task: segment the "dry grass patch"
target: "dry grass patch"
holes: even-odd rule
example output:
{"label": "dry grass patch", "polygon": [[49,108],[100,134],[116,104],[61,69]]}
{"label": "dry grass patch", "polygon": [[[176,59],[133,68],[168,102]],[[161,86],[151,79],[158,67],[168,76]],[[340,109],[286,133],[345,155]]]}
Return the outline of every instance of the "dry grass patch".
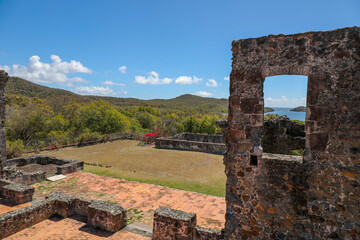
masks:
{"label": "dry grass patch", "polygon": [[[223,156],[219,155],[197,152],[173,150],[157,149],[152,145],[148,146],[138,146],[138,141],[130,140],[121,140],[117,141],[83,147],[74,147],[66,148],[55,151],[42,152],[42,154],[67,159],[80,160],[92,164],[100,164],[104,167],[85,165],[85,171],[101,175],[153,184],[202,193],[224,197],[225,193],[225,186],[226,178],[224,173]],[[109,169],[104,166],[111,166]]]}

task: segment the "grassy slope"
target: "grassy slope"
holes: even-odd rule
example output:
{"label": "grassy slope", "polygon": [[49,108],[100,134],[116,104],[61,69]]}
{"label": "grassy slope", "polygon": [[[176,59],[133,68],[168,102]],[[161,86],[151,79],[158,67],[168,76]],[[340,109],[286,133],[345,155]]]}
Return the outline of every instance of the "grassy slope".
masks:
{"label": "grassy slope", "polygon": [[137,146],[138,142],[130,140],[124,140],[78,148],[74,147],[61,149],[57,151],[42,152],[42,154],[49,155],[61,158],[79,160],[89,163],[94,163],[113,166],[109,168],[85,165],[85,171],[101,175],[164,186],[179,189],[197,192],[224,197],[225,193],[225,186],[226,178],[224,173],[223,156],[198,152],[158,149],[152,147],[147,147]]}

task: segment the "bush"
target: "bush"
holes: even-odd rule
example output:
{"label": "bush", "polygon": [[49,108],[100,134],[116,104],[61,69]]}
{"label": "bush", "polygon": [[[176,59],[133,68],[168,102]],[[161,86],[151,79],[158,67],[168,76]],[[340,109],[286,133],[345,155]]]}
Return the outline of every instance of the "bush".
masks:
{"label": "bush", "polygon": [[11,141],[7,141],[7,158],[9,159],[17,157],[20,157],[24,151],[25,148],[22,140],[18,139],[19,140]]}
{"label": "bush", "polygon": [[147,133],[146,135],[145,133],[143,137],[139,137],[140,141],[140,143],[149,144],[153,143],[154,141],[155,143],[155,139],[159,137],[160,137],[160,133]]}
{"label": "bush", "polygon": [[78,146],[82,146],[95,143],[105,139],[104,136],[98,133],[92,133],[88,130],[87,129],[84,133],[79,136],[78,141]]}

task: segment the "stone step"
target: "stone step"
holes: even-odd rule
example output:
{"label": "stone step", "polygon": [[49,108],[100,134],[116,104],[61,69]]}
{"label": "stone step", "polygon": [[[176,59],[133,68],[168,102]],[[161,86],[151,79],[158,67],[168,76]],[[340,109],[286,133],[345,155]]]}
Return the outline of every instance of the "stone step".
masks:
{"label": "stone step", "polygon": [[153,227],[149,225],[142,224],[142,223],[135,222],[131,224],[126,226],[123,230],[125,230],[134,233],[139,234],[146,237],[152,237],[153,229]]}
{"label": "stone step", "polygon": [[47,180],[52,181],[52,182],[60,180],[66,178],[66,176],[61,174],[57,175],[51,177],[48,177]]}

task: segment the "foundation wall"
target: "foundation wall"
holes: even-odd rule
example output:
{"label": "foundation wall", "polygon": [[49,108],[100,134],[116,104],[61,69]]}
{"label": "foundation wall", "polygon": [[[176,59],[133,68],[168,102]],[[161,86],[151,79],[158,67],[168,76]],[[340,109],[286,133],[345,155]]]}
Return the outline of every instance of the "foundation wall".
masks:
{"label": "foundation wall", "polygon": [[218,154],[224,154],[226,150],[226,147],[224,143],[214,143],[202,142],[198,142],[183,140],[174,139],[162,138],[157,138],[155,141],[155,145],[157,148],[170,149],[183,150],[204,152]]}
{"label": "foundation wall", "polygon": [[89,219],[94,213],[101,212],[101,218],[98,218],[94,227],[98,227],[110,231],[117,231],[124,227],[126,223],[126,209],[123,209],[121,206],[101,201],[90,201],[59,192],[53,192],[47,199],[33,202],[31,206],[30,206],[0,215],[0,240],[35,224],[45,220],[54,215],[57,214],[65,218],[75,214],[79,214],[85,216]]}
{"label": "foundation wall", "polygon": [[60,159],[53,157],[37,155],[37,156],[22,157],[18,158],[10,159],[5,162],[5,166],[6,166],[3,170],[3,178],[14,182],[29,185],[46,179],[45,171],[29,172],[25,172],[21,170],[11,167],[14,166],[24,166],[30,164],[39,164],[43,165],[52,164],[59,165],[57,168],[57,174],[67,174],[78,171],[83,170],[83,166],[84,162],[71,160]]}

